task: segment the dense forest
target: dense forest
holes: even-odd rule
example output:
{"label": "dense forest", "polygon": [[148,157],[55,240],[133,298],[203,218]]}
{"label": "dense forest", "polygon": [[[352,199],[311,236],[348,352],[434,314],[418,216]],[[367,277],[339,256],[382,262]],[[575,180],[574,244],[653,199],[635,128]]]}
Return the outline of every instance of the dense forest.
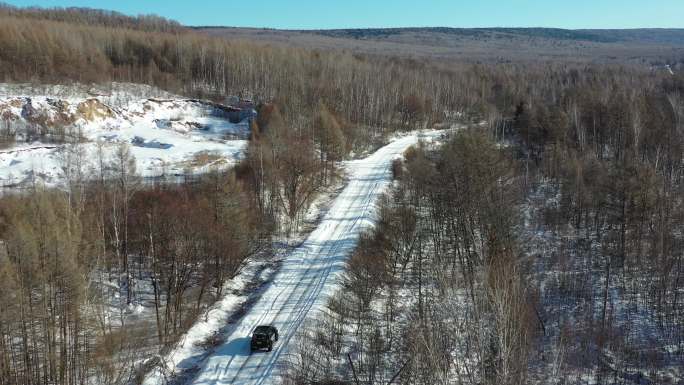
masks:
{"label": "dense forest", "polygon": [[[488,130],[472,129],[457,134],[439,149],[416,148],[407,153],[405,163],[394,165],[398,185],[383,205],[379,226],[363,240],[349,264],[344,292],[331,300],[326,317],[302,332],[303,346],[291,363],[291,383],[315,383],[331,378],[354,378],[363,383],[386,383],[393,381],[410,384],[461,383],[523,384],[530,383],[679,383],[684,330],[682,238],[683,214],[683,86],[682,75],[662,76],[628,67],[564,68],[551,64],[542,69],[481,68],[487,86],[482,104]],[[317,345],[323,354],[311,354],[310,344]]]}
{"label": "dense forest", "polygon": [[[474,384],[577,383],[581,379],[602,384],[678,383],[684,358],[684,201],[684,77],[631,65],[546,63],[464,64],[279,47],[206,36],[157,17],[130,17],[107,12],[76,9],[25,9],[0,7],[0,81],[9,82],[60,83],[124,81],[149,84],[184,95],[222,101],[228,94],[253,98],[259,106],[246,159],[230,172],[212,174],[185,184],[148,186],[142,184],[125,145],[89,180],[75,173],[64,191],[36,189],[32,194],[1,197],[0,206],[0,384],[123,384],[137,381],[140,361],[157,353],[134,348],[149,342],[149,329],[158,346],[170,346],[221,292],[246,257],[269,247],[272,235],[296,231],[304,211],[319,189],[335,181],[337,161],[372,150],[392,131],[446,127],[457,120],[473,127],[450,136],[441,147],[417,146],[394,165],[395,187],[381,206],[377,229],[365,236],[349,262],[343,290],[331,300],[326,318],[302,331],[303,347],[290,360],[288,380],[295,384],[333,383]],[[111,326],[98,282],[115,282],[124,302],[143,292],[135,285],[148,281],[155,308],[155,324],[143,329]]]}

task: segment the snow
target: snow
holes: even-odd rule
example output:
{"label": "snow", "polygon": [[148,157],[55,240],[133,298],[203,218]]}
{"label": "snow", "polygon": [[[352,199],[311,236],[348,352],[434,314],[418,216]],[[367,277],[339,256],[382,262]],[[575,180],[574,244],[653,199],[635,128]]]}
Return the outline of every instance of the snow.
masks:
{"label": "snow", "polygon": [[[278,383],[280,365],[288,355],[288,347],[305,320],[323,309],[329,298],[336,291],[348,257],[355,247],[362,232],[369,229],[375,221],[376,202],[391,183],[390,163],[420,139],[430,140],[438,136],[438,132],[430,131],[420,134],[414,133],[393,141],[367,158],[348,162],[349,183],[338,196],[318,226],[301,245],[288,254],[271,282],[266,285],[259,297],[243,316],[226,330],[227,338],[202,364],[192,383],[200,385],[237,384],[257,384]],[[260,324],[269,324],[278,327],[280,338],[270,353],[250,353],[249,343],[251,332]],[[153,372],[145,381],[145,385],[164,384],[164,379],[159,372]],[[172,363],[179,362],[187,352],[182,347],[170,354]],[[199,336],[188,335],[183,345],[197,345]],[[201,334],[202,338],[210,333],[208,324]]]}
{"label": "snow", "polygon": [[[344,179],[339,179],[331,185],[323,189],[312,202],[299,229],[293,233],[278,235],[272,242],[271,247],[262,250],[246,259],[236,275],[223,286],[223,293],[227,293],[204,314],[199,319],[175,346],[165,356],[157,356],[146,383],[154,384],[167,383],[163,379],[169,380],[173,383],[182,383],[185,377],[191,375],[193,370],[212,352],[211,348],[223,339],[227,326],[240,315],[240,311],[248,306],[259,297],[260,292],[266,283],[270,282],[281,263],[292,249],[302,244],[307,236],[316,226],[344,186]],[[112,305],[110,313],[115,315],[119,313],[118,307]],[[151,311],[152,304],[147,305]]]}
{"label": "snow", "polygon": [[[16,143],[9,148],[0,150],[0,185],[11,188],[29,186],[36,182],[52,187],[64,186],[67,154],[77,152],[82,154],[84,175],[92,177],[96,175],[100,149],[107,163],[120,143],[128,143],[135,158],[137,171],[142,177],[151,178],[172,175],[183,175],[205,172],[212,168],[227,168],[240,158],[246,146],[249,133],[249,121],[234,124],[230,122],[222,111],[209,103],[161,94],[169,99],[141,98],[137,96],[151,91],[128,86],[136,92],[126,94],[122,85],[106,95],[91,90],[88,94],[71,90],[71,94],[57,86],[46,89],[51,95],[34,95],[35,89],[0,85],[0,129],[5,130],[8,123],[16,134]],[[54,132],[64,131],[68,141],[76,144],[37,142],[26,136],[29,128],[43,125]]]}
{"label": "snow", "polygon": [[246,264],[241,273],[226,286],[226,294],[199,320],[195,323],[175,346],[171,352],[161,359],[163,370],[160,366],[156,366],[143,384],[165,384],[167,380],[180,371],[193,368],[204,355],[204,343],[219,333],[228,321],[230,316],[235,313],[248,298],[244,292],[257,276],[262,277],[271,273],[270,269],[263,260],[256,260]]}

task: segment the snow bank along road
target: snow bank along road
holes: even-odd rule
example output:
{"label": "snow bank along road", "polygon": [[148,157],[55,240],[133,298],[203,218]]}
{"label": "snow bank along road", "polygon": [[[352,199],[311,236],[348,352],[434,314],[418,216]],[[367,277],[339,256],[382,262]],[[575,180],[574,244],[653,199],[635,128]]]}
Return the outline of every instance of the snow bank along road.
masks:
{"label": "snow bank along road", "polygon": [[[289,343],[309,313],[324,306],[329,296],[335,288],[336,276],[343,271],[346,258],[356,245],[361,232],[373,223],[375,202],[390,183],[391,177],[390,165],[392,160],[420,138],[429,139],[435,136],[434,131],[426,134],[416,134],[398,139],[364,159],[347,163],[350,181],[337,198],[321,222],[300,247],[287,256],[280,270],[256,302],[235,326],[223,345],[207,358],[192,382],[199,385],[238,384],[266,384],[275,383],[278,369],[276,365],[285,355]],[[270,324],[278,327],[280,338],[271,352],[257,352],[250,354],[250,336],[255,327],[261,324]]]}

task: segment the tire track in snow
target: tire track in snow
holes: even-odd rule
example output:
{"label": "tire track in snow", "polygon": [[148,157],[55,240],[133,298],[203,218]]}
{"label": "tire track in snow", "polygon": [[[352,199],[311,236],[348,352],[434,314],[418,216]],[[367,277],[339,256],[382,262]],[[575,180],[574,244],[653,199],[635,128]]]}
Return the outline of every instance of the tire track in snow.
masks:
{"label": "tire track in snow", "polygon": [[[308,298],[316,298],[313,300],[308,299],[305,302],[305,308],[298,312],[297,319],[293,324],[288,322],[291,326],[294,332],[288,334],[287,340],[278,350],[276,354],[271,355],[270,361],[265,373],[264,372],[255,384],[262,385],[269,377],[275,367],[275,363],[283,351],[282,346],[288,346],[290,340],[294,337],[295,333],[303,323],[306,316],[318,297],[324,286],[327,279],[330,275],[333,265],[332,258],[338,253],[340,248],[345,245],[345,242],[332,242],[335,246],[332,252],[327,254],[326,258],[330,261],[327,265],[325,274],[320,274],[316,288],[312,290]],[[378,187],[378,183],[374,183],[370,192],[364,196],[366,197],[363,203],[363,214],[359,216],[355,217],[354,221],[350,228],[355,229],[360,220],[365,218],[370,208],[370,204],[375,193]]]}
{"label": "tire track in snow", "polygon": [[[277,373],[279,360],[287,351],[290,342],[313,308],[326,298],[325,287],[334,283],[336,275],[343,267],[347,256],[353,249],[374,204],[391,177],[390,164],[393,159],[419,139],[414,135],[399,139],[382,148],[368,158],[350,163],[351,179],[319,225],[301,246],[291,252],[282,265],[281,270],[264,290],[260,297],[238,322],[225,342],[206,360],[192,383],[200,385],[255,384],[263,385],[269,383]],[[249,337],[256,326],[266,320],[280,329],[280,339],[271,353],[261,353],[249,354]]]}

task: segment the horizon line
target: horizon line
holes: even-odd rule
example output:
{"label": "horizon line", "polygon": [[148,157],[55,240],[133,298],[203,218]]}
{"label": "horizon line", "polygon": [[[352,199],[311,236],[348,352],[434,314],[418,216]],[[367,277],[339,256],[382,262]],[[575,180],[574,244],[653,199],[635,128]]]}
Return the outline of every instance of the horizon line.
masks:
{"label": "horizon line", "polygon": [[381,29],[386,30],[417,29],[454,29],[471,30],[480,29],[484,30],[501,29],[546,29],[572,31],[586,31],[590,30],[599,31],[618,31],[641,30],[684,30],[684,27],[637,27],[615,28],[573,28],[536,26],[532,27],[528,26],[498,26],[476,27],[431,26],[417,26],[385,27],[345,27],[323,28],[307,28],[275,27],[240,26],[226,25],[189,25],[181,24],[182,26],[192,28],[222,28],[245,29],[273,30],[286,31],[324,31],[347,30],[376,30]]}

